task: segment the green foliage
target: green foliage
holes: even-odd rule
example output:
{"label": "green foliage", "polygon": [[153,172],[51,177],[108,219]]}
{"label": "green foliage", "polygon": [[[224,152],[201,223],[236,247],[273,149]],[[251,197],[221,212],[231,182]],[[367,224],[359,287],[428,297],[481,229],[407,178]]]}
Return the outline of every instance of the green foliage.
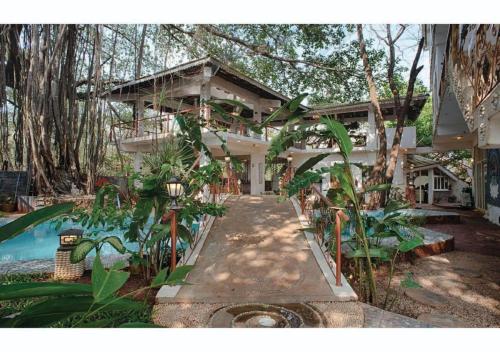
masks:
{"label": "green foliage", "polygon": [[331,154],[325,153],[324,154],[320,154],[311,158],[307,160],[297,168],[294,174],[296,176],[303,174],[306,171],[310,169],[314,166],[319,162],[329,156]]}
{"label": "green foliage", "polygon": [[422,287],[419,283],[414,280],[413,275],[411,272],[407,272],[406,275],[405,279],[401,281],[401,286],[404,288],[420,288]]}
{"label": "green foliage", "polygon": [[96,256],[93,264],[92,273],[92,287],[94,302],[99,303],[108,298],[120,289],[125,283],[128,279],[130,275],[129,273],[111,269],[109,270],[104,269],[99,256]]}
{"label": "green foliage", "polygon": [[327,117],[320,117],[320,122],[326,126],[329,136],[336,141],[339,146],[340,150],[344,157],[348,157],[352,151],[353,147],[352,142],[349,136],[347,131],[342,123]]}
{"label": "green foliage", "polygon": [[[1,317],[0,322],[0,327],[39,327],[60,326],[83,327],[99,327],[118,326],[127,322],[129,327],[135,325],[145,327],[144,322],[134,322],[130,317],[140,317],[140,321],[144,319],[143,314],[148,312],[149,308],[142,302],[136,301],[117,294],[129,277],[129,273],[120,270],[124,267],[121,263],[114,265],[109,269],[104,269],[99,256],[95,258],[93,268],[91,285],[53,282],[28,282],[0,284],[0,302],[28,299],[39,299],[21,307],[19,314],[11,318]],[[166,279],[166,271],[162,271],[153,281],[150,286],[138,290],[146,290],[163,285],[182,284],[191,267],[185,267],[181,266]],[[137,293],[137,291],[129,294],[130,295]]]}
{"label": "green foliage", "polygon": [[310,186],[315,183],[321,182],[322,177],[320,173],[313,171],[306,171],[296,176],[287,184],[286,188],[288,192],[288,196],[290,197],[298,193],[302,189],[306,189]]}
{"label": "green foliage", "polygon": [[88,294],[92,292],[91,285],[72,283],[39,282],[25,282],[23,283],[18,283],[2,284],[0,291],[0,301],[23,298],[54,296],[77,294]]}
{"label": "green foliage", "polygon": [[[382,248],[370,248],[368,252],[368,256],[372,258],[378,258],[383,261],[390,261],[389,254],[386,249]],[[349,258],[365,258],[367,257],[367,253],[362,249],[356,249],[346,253],[346,257]]]}

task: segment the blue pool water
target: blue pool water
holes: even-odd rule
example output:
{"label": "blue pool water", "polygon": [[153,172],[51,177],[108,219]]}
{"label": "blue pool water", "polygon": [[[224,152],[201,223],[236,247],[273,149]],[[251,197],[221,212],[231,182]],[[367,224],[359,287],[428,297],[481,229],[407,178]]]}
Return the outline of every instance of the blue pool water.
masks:
{"label": "blue pool water", "polygon": [[[56,222],[49,221],[38,225],[14,238],[0,244],[0,264],[3,262],[9,262],[23,260],[46,259],[53,259],[56,251],[59,245],[59,239],[58,234],[65,229],[74,228],[78,228],[82,229],[82,226],[70,222],[66,222],[56,231]],[[105,244],[102,249],[102,255],[116,254],[117,253],[110,245]],[[115,235],[123,240],[123,235],[121,231],[103,233],[102,236]],[[137,250],[137,244],[124,242],[125,246],[129,249],[133,250]],[[0,226],[5,224],[12,220],[8,218],[0,218]]]}

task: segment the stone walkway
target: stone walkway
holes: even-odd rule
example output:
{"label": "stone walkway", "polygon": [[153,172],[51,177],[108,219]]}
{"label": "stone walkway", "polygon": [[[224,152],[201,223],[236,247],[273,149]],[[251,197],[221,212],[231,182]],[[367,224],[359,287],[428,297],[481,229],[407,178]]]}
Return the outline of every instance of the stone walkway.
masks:
{"label": "stone walkway", "polygon": [[364,322],[363,327],[366,328],[429,328],[434,327],[433,325],[402,315],[383,310],[377,307],[372,306],[364,303],[357,303],[363,308],[364,318]]}
{"label": "stone walkway", "polygon": [[289,201],[278,203],[276,196],[242,196],[229,198],[226,202],[229,212],[223,217],[216,220],[201,251],[194,268],[188,276],[189,285],[183,286],[175,298],[175,302],[232,303],[254,302],[265,303],[292,303],[312,301],[336,301],[332,291],[321,271],[301,230],[301,226]]}

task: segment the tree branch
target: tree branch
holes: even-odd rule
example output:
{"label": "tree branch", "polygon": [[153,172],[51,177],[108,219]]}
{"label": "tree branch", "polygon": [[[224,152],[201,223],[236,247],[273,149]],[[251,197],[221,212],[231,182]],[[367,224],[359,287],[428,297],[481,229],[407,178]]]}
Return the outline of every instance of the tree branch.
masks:
{"label": "tree branch", "polygon": [[[197,25],[208,33],[241,46],[256,55],[262,56],[276,61],[280,61],[288,64],[295,68],[296,65],[304,65],[336,73],[340,75],[348,75],[359,78],[363,76],[355,72],[341,70],[324,64],[320,62],[298,59],[293,59],[276,55],[271,53],[263,46],[249,43],[239,38],[220,31],[212,25]],[[175,25],[167,25],[170,27],[193,38],[197,35],[195,31],[189,31]]]}

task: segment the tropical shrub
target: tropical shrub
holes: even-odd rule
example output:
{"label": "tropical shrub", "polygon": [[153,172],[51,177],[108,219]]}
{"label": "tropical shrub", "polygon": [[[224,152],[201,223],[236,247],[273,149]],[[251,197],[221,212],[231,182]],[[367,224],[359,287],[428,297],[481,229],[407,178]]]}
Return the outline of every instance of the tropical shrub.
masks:
{"label": "tropical shrub", "polygon": [[[185,277],[191,268],[190,266],[182,266],[178,268],[167,277],[166,269],[159,272],[150,285],[120,297],[117,293],[128,280],[130,273],[122,270],[126,264],[122,262],[117,262],[109,269],[104,269],[99,256],[96,256],[92,270],[92,284],[48,282],[36,282],[0,284],[0,302],[24,299],[39,299],[32,304],[26,306],[19,312],[0,318],[0,327],[38,327],[63,326],[76,327],[101,327],[116,326],[116,321],[122,321],[124,317],[131,314],[136,316],[149,309],[147,303],[134,300],[129,298],[140,291],[148,290],[165,285],[174,285],[183,284]],[[153,326],[151,324],[131,322],[129,317],[126,322],[118,327],[134,327]]]}

